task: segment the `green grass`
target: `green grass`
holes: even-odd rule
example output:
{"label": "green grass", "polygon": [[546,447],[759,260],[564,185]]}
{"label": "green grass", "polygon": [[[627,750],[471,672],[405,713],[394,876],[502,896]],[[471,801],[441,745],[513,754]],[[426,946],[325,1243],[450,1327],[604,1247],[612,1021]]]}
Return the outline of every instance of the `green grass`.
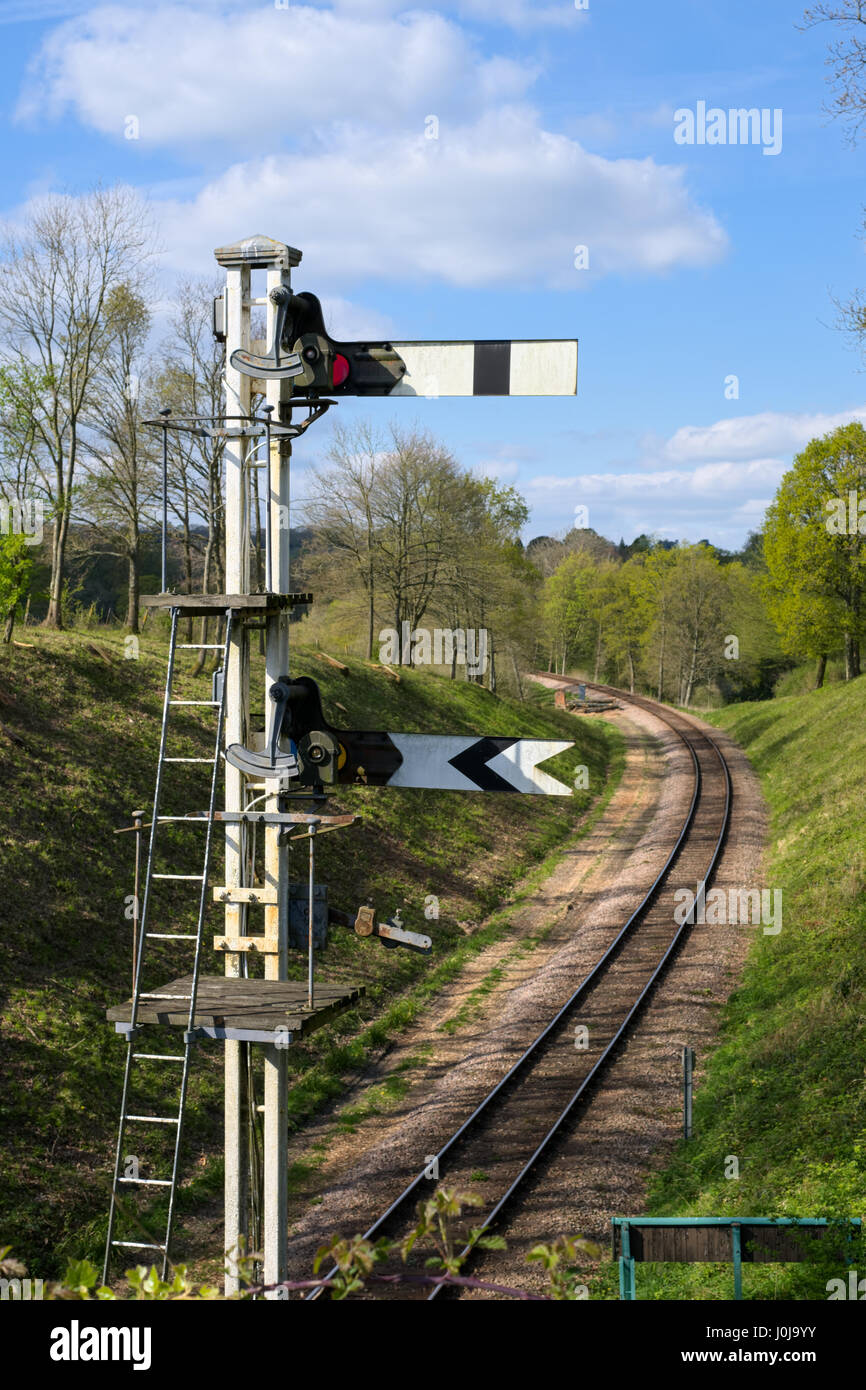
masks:
{"label": "green grass", "polygon": [[[778,936],[765,936],[757,927],[742,979],[726,1006],[722,1036],[694,1102],[694,1140],[682,1145],[651,1188],[651,1215],[866,1216],[866,804],[862,784],[866,760],[866,678],[801,696],[729,707],[712,718],[742,744],[759,775],[772,815],[772,844],[765,877],[766,886],[783,890],[783,928]],[[638,1293],[641,1298],[731,1298],[731,1266],[639,1266]],[[744,1296],[763,1299],[826,1298],[826,1279],[842,1272],[832,1260],[814,1265],[745,1266]],[[739,1162],[739,1179],[724,1176],[732,1154]],[[854,1265],[866,1273],[866,1251],[854,1250]],[[609,1270],[603,1276],[609,1296],[615,1296]]]}
{"label": "green grass", "polygon": [[[4,1136],[0,1165],[0,1243],[10,1244],[38,1278],[56,1276],[70,1255],[98,1258],[104,1231],[121,1076],[122,1045],[104,1018],[105,1007],[129,995],[131,926],[124,913],[132,890],[133,836],[113,834],[152,799],[164,680],[165,632],[148,628],[137,661],[125,660],[122,636],[115,631],[58,634],[29,629],[15,634],[33,647],[0,647],[0,894],[5,920],[0,939],[0,1062],[4,1079],[0,1115]],[[360,825],[323,839],[316,858],[333,906],[351,911],[368,898],[386,916],[399,908],[405,924],[434,937],[433,958],[391,950],[336,928],[317,966],[322,978],[366,985],[363,1005],[290,1051],[290,1125],[296,1129],[339,1094],[372,1054],[408,1025],[474,954],[510,933],[510,912],[550,870],[576,822],[592,805],[590,824],[611,793],[622,767],[622,741],[611,727],[577,720],[548,706],[498,699],[474,684],[403,670],[400,683],[352,659],[347,677],[299,647],[293,669],[318,679],[328,720],[343,727],[571,738],[576,747],[545,766],[569,784],[579,763],[589,767],[591,789],[568,799],[379,789],[340,789],[329,808],[357,812]],[[188,1182],[181,1195],[184,1214],[220,1192],[222,1134],[222,1054],[219,1044],[203,1044],[194,1069],[187,1128]],[[206,802],[206,769],[173,765],[162,809],[200,809]],[[205,755],[213,717],[199,710],[179,710],[175,753]],[[197,859],[202,832],[179,829],[164,843],[162,867]],[[162,899],[161,918],[182,931],[194,916],[189,897],[174,889]],[[191,677],[191,654],[180,657],[177,696],[200,699],[209,696],[210,676]],[[151,958],[153,983],[163,983],[185,967],[165,949]],[[222,973],[223,961],[207,949],[204,972]],[[220,931],[220,909],[213,908],[205,939]],[[427,921],[423,909],[438,898],[439,918]],[[299,955],[291,968],[299,979],[305,966]]]}

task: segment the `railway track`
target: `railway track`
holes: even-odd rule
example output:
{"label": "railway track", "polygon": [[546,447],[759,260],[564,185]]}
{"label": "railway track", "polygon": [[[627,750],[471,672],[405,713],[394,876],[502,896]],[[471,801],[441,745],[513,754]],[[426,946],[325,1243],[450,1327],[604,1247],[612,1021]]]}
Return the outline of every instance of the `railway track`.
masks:
{"label": "railway track", "polygon": [[[677,924],[674,915],[674,889],[710,882],[724,843],[731,812],[731,778],[724,758],[715,741],[686,717],[646,699],[593,683],[592,688],[644,709],[669,726],[689,752],[693,774],[692,796],[673,844],[644,897],[574,991],[507,1072],[439,1150],[435,1160],[439,1184],[450,1188],[484,1190],[485,1209],[467,1212],[457,1223],[457,1244],[467,1254],[472,1228],[490,1233],[542,1163],[613,1060],[688,931],[688,923]],[[417,1203],[433,1191],[427,1165],[365,1232],[366,1239],[399,1239],[415,1225]],[[453,1295],[448,1288],[405,1285],[380,1286],[376,1298],[428,1301]],[[319,1289],[306,1296],[312,1301],[321,1294]]]}

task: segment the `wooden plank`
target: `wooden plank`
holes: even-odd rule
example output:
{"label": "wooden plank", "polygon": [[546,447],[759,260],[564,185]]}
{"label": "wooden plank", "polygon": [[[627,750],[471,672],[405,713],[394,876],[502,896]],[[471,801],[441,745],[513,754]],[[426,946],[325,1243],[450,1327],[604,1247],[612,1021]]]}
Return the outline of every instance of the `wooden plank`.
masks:
{"label": "wooden plank", "polygon": [[[710,1263],[715,1262],[731,1263],[732,1258],[731,1225],[673,1226],[631,1225],[631,1257],[640,1262]],[[812,1243],[826,1237],[826,1227],[792,1227],[769,1225],[751,1225],[744,1220],[741,1224],[742,1262],[774,1263],[797,1262],[810,1259]],[[840,1260],[844,1258],[844,1231],[838,1234],[838,1247],[829,1252]],[[617,1257],[621,1252],[621,1228],[617,1226],[614,1230],[614,1247]]]}
{"label": "wooden plank", "polygon": [[350,675],[348,666],[323,652],[317,652],[316,655],[318,659],[335,668],[345,675]]}
{"label": "wooden plank", "polygon": [[276,904],[278,900],[277,890],[274,886],[261,885],[249,887],[230,887],[213,886],[213,901],[233,904]]}
{"label": "wooden plank", "polygon": [[[294,1033],[309,1033],[337,1014],[354,1005],[365,992],[365,986],[339,986],[323,983],[315,985],[316,1006],[312,1014],[307,1008],[306,984],[298,981],[281,981],[205,976],[200,979],[196,1006],[195,1023],[204,1026],[261,1031],[287,1028]],[[187,1027],[188,1007],[184,1000],[144,1000],[140,1001],[138,1017],[142,1023],[159,1023],[170,1026]],[[192,976],[185,976],[149,991],[156,994],[176,995],[191,992]],[[106,1010],[106,1016],[110,1022],[129,1022],[131,1015],[131,999]]]}
{"label": "wooden plank", "polygon": [[264,936],[249,936],[231,937],[222,935],[214,937],[214,950],[232,953],[239,953],[248,952],[269,955],[279,954],[280,946],[278,938],[272,938]]}
{"label": "wooden plank", "polygon": [[145,595],[140,598],[140,605],[146,609],[166,609],[177,608],[186,616],[206,616],[231,608],[236,610],[260,613],[279,612],[285,609],[308,604],[313,601],[313,595],[307,591],[285,594],[170,594]]}

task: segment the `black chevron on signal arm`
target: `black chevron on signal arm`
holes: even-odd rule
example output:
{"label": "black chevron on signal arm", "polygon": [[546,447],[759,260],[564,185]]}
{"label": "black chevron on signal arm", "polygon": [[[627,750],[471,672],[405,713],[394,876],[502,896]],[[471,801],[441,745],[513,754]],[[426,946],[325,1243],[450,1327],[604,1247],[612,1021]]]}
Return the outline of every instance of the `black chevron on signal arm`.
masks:
{"label": "black chevron on signal arm", "polygon": [[451,765],[464,776],[474,782],[481,790],[498,791],[516,791],[515,786],[488,766],[489,761],[519,741],[515,738],[482,737],[456,757],[449,760]]}

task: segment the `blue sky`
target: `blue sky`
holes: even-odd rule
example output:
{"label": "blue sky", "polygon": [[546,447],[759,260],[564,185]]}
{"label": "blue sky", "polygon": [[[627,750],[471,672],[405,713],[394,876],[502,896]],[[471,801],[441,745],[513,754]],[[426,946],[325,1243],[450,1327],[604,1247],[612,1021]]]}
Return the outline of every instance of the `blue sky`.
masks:
{"label": "blue sky", "polygon": [[[866,283],[861,227],[866,146],[852,148],[825,114],[827,26],[800,32],[802,4],[782,1],[592,0],[583,12],[570,0],[470,0],[413,8],[388,0],[218,3],[93,5],[46,0],[0,0],[4,215],[14,219],[39,193],[84,191],[97,180],[130,182],[149,197],[164,245],[163,276],[213,273],[212,248],[257,231],[288,241],[305,252],[293,284],[323,297],[338,336],[580,338],[578,398],[343,403],[338,411],[428,426],[468,465],[518,486],[533,509],[527,535],[562,532],[582,505],[595,529],[616,539],[643,531],[736,547],[757,523],[793,453],[813,435],[866,412],[866,386],[859,357],[834,326],[834,304]],[[710,108],[782,111],[781,150],[767,155],[759,144],[680,144],[674,140],[676,110]],[[322,424],[296,449],[298,495],[304,471],[328,443]],[[574,268],[576,245],[589,247],[589,269]],[[138,118],[138,139],[124,138],[129,115]],[[739,398],[725,397],[730,375],[738,377]]]}

